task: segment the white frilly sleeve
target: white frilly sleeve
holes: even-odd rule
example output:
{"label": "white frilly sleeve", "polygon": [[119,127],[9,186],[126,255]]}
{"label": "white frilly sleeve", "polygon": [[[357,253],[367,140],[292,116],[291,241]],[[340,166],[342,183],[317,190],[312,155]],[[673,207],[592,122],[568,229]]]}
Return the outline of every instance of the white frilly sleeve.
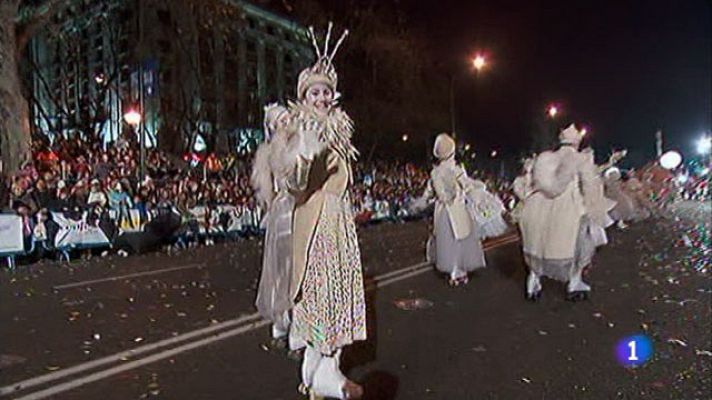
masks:
{"label": "white frilly sleeve", "polygon": [[592,153],[582,153],[582,158],[579,167],[579,176],[586,213],[593,223],[604,228],[610,226],[613,222],[607,213],[615,207],[616,202],[605,197],[603,182],[598,172],[598,168],[594,162]]}
{"label": "white frilly sleeve", "polygon": [[426,187],[422,195],[411,203],[408,210],[412,213],[417,213],[421,212],[427,208],[430,204],[434,198],[434,192],[432,184],[432,179],[429,179],[426,185]]}

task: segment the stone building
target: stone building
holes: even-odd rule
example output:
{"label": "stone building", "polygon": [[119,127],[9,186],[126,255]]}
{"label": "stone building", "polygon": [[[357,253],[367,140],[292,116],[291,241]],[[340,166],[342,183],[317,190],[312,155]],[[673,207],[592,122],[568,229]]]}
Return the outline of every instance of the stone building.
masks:
{"label": "stone building", "polygon": [[[280,101],[294,96],[298,72],[311,61],[311,53],[304,29],[297,24],[244,1],[234,0],[68,0],[74,3],[55,15],[43,30],[32,39],[23,68],[31,88],[31,105],[33,128],[51,136],[59,132],[101,135],[108,145],[122,133],[144,131],[146,147],[157,145],[176,152],[192,147],[197,139],[218,152],[233,149],[248,136],[259,136],[263,105],[270,101]],[[128,126],[123,116],[129,111],[138,111],[142,117],[139,126]]]}

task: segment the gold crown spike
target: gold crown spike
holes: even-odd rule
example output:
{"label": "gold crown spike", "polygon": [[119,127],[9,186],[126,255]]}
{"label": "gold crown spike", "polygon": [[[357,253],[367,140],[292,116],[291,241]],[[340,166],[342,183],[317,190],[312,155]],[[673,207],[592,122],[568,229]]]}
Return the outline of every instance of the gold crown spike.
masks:
{"label": "gold crown spike", "polygon": [[319,45],[317,37],[313,26],[308,27],[308,34],[317,56],[317,60],[325,61],[330,64],[335,56],[340,46],[350,32],[345,29],[341,36],[331,51],[330,53],[329,50],[333,28],[333,22],[330,21],[328,25],[323,50]]}

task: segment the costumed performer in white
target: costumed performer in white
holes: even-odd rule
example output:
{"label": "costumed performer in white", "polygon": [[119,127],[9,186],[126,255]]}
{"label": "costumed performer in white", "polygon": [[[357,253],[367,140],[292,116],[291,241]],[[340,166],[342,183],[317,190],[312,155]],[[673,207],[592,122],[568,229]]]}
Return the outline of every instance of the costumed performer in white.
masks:
{"label": "costumed performer in white", "polygon": [[468,177],[464,169],[456,163],[455,156],[456,145],[453,139],[448,135],[443,133],[436,138],[433,153],[440,162],[431,170],[431,175],[423,195],[412,204],[411,209],[416,212],[425,208],[431,201],[435,202],[433,233],[434,239],[434,255],[436,268],[441,272],[448,274],[450,286],[455,286],[468,283],[468,273],[476,269],[486,266],[484,254],[481,244],[480,232],[473,217],[472,209],[467,206],[467,194],[475,190],[472,179]]}
{"label": "costumed performer in white", "polygon": [[615,220],[619,229],[626,229],[628,226],[627,222],[636,221],[638,214],[636,211],[635,202],[633,198],[627,193],[621,180],[622,175],[618,167],[612,167],[604,172],[605,196],[617,202],[615,206],[610,213],[611,218]]}
{"label": "costumed performer in white", "polygon": [[521,174],[515,178],[512,185],[513,191],[518,200],[516,205],[510,214],[512,221],[518,224],[521,216],[521,212],[523,208],[524,202],[528,197],[528,196],[534,192],[533,183],[532,171],[534,163],[534,157],[529,157],[524,159]]}
{"label": "costumed performer in white", "polygon": [[541,297],[541,277],[547,277],[567,283],[567,299],[573,301],[587,299],[591,288],[582,280],[582,272],[591,262],[597,247],[606,243],[605,228],[613,222],[607,214],[616,204],[603,196],[603,186],[591,151],[578,151],[583,134],[572,124],[560,133],[561,147],[555,151],[546,151],[536,157],[532,171],[532,193],[525,199],[519,222],[525,261],[529,268],[526,289],[527,298],[534,301]]}
{"label": "costumed performer in white", "polygon": [[336,106],[337,74],[332,62],[335,53],[349,31],[345,31],[332,50],[329,49],[332,24],[330,23],[323,51],[319,48],[313,29],[308,30],[318,57],[316,63],[299,74],[297,87],[298,103],[290,103],[290,112],[296,124],[300,142],[300,151],[297,162],[298,191],[294,216],[293,250],[294,258],[291,297],[295,304],[292,314],[293,319],[290,331],[290,344],[293,348],[306,347],[301,369],[302,379],[300,391],[314,399],[325,397],[344,399],[360,398],[363,394],[362,387],[346,378],[340,370],[340,359],[343,347],[366,339],[366,308],[362,267],[349,189],[353,182],[352,162],[356,161],[358,153],[351,143],[353,132],[353,122],[343,110]]}
{"label": "costumed performer in white", "polygon": [[251,181],[258,203],[266,213],[262,221],[262,226],[265,230],[263,253],[263,262],[256,300],[256,307],[261,315],[272,322],[272,341],[266,346],[271,350],[287,350],[287,340],[290,321],[289,312],[293,304],[289,293],[292,274],[292,224],[294,204],[294,198],[290,192],[294,184],[298,141],[289,128],[289,113],[286,107],[275,104],[271,104],[265,107],[265,117],[264,124],[265,140],[258,148],[255,155],[251,177]]}

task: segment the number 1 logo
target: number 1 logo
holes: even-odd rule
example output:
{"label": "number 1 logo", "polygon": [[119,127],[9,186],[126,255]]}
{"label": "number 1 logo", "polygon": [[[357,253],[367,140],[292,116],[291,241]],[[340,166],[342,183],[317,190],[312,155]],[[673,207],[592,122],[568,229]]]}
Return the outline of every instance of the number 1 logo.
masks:
{"label": "number 1 logo", "polygon": [[628,342],[628,346],[630,349],[630,355],[628,358],[629,361],[638,361],[638,358],[636,354],[636,341],[633,340]]}

